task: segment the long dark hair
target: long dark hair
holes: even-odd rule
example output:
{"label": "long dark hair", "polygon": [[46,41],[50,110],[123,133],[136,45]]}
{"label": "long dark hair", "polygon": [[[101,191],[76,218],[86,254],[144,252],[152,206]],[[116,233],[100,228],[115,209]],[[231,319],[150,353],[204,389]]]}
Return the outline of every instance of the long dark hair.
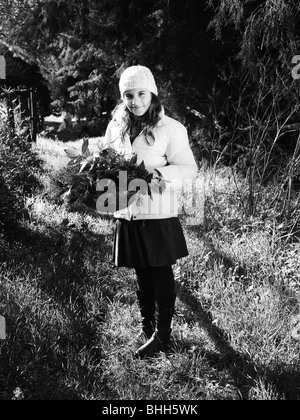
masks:
{"label": "long dark hair", "polygon": [[151,145],[155,142],[155,137],[153,131],[157,124],[161,118],[161,114],[163,107],[159,99],[156,95],[152,93],[152,98],[151,103],[149,108],[145,114],[139,117],[135,116],[132,112],[130,112],[126,106],[123,101],[118,104],[113,111],[112,116],[113,120],[120,129],[120,134],[124,142],[125,135],[128,134],[130,135],[134,128],[139,132],[143,132],[147,142]]}

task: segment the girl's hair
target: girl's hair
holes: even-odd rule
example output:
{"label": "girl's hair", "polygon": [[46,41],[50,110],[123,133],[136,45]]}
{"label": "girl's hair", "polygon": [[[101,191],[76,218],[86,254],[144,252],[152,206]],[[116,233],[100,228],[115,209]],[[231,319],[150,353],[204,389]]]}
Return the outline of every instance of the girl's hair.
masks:
{"label": "girl's hair", "polygon": [[154,143],[155,139],[153,129],[157,124],[161,118],[161,113],[163,108],[161,103],[159,99],[156,95],[152,93],[152,98],[150,106],[146,113],[140,117],[136,117],[133,113],[130,112],[126,106],[123,101],[118,104],[113,111],[112,116],[113,120],[120,129],[121,136],[123,141],[125,137],[126,133],[130,134],[134,126],[140,133],[142,130],[147,142],[151,145]]}

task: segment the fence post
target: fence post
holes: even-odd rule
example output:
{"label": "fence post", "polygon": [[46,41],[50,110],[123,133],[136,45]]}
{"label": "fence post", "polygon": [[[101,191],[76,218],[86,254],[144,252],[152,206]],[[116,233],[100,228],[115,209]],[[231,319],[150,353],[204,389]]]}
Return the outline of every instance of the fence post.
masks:
{"label": "fence post", "polygon": [[[28,116],[30,120],[29,133],[30,131],[30,141],[36,142],[38,127],[37,107],[36,98],[37,89],[32,87],[28,88],[22,88],[19,86],[15,96],[12,91],[5,95],[8,115],[8,119],[12,134],[15,135],[14,107],[16,101],[17,101],[20,109],[21,117],[22,119],[23,110],[24,106],[24,111]],[[6,79],[6,61],[4,56],[0,55],[0,79]],[[22,94],[27,93],[27,106],[28,114],[25,110],[25,101],[22,100]]]}
{"label": "fence post", "polygon": [[11,132],[11,136],[14,137],[15,135],[15,126],[14,107],[14,101],[13,94],[9,92],[6,98],[7,108],[8,116],[8,120]]}
{"label": "fence post", "polygon": [[30,110],[31,116],[30,114],[31,122],[31,139],[34,143],[36,141],[37,133],[37,117],[36,98],[36,89],[34,88],[30,88]]}

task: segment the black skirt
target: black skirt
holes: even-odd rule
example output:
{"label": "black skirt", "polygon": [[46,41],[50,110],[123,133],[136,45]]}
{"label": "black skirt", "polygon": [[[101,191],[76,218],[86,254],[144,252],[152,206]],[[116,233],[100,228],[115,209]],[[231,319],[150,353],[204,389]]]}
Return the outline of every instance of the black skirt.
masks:
{"label": "black skirt", "polygon": [[137,267],[155,267],[175,264],[177,259],[187,256],[188,252],[186,243],[180,222],[177,217],[163,219],[153,219],[129,221],[122,219],[117,219],[115,227],[113,255],[115,266],[132,268]]}

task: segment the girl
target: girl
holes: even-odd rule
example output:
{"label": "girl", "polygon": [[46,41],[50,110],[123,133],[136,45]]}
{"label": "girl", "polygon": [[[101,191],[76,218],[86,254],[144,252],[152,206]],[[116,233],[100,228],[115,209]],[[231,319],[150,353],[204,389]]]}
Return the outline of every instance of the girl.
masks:
{"label": "girl", "polygon": [[197,172],[197,166],[190,148],[186,129],[181,123],[165,115],[163,108],[157,96],[158,92],[154,77],[150,70],[146,67],[138,65],[127,68],[120,77],[119,86],[122,102],[114,111],[112,119],[108,125],[104,139],[106,145],[127,156],[137,155],[137,163],[144,161],[147,170],[153,174],[151,185],[151,198],[147,195],[142,195],[126,208],[115,212],[113,216],[117,219],[114,243],[114,258],[116,266],[134,268],[137,276],[137,295],[142,318],[142,330],[148,341],[135,351],[138,357],[149,357],[160,351],[166,351],[170,344],[171,323],[174,311],[175,299],[175,284],[172,266],[180,258],[188,255],[187,247],[178,216],[178,206],[176,202],[176,193],[184,181],[195,179]]}

